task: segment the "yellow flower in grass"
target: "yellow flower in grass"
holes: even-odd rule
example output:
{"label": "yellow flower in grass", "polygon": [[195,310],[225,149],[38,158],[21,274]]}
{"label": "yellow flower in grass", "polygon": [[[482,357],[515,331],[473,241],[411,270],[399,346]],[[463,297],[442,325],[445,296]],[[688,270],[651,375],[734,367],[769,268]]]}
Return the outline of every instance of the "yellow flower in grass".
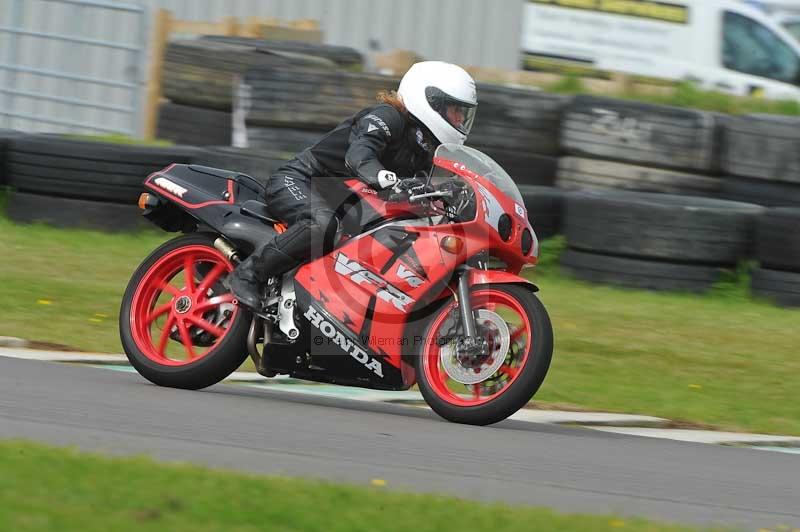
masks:
{"label": "yellow flower in grass", "polygon": [[47,299],[38,299],[37,302],[37,304],[42,305],[51,305],[52,303],[52,301]]}
{"label": "yellow flower in grass", "polygon": [[87,320],[93,323],[102,323],[107,317],[108,319],[108,315],[103,313],[94,313],[92,317]]}

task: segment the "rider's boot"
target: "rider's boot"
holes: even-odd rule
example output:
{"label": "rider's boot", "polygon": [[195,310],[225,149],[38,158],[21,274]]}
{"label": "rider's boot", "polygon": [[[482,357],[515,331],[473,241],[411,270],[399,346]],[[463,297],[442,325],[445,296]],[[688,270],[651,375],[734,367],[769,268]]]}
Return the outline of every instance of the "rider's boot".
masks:
{"label": "rider's boot", "polygon": [[241,304],[252,309],[261,310],[261,286],[272,276],[280,275],[297,266],[299,262],[276,247],[274,243],[270,243],[260,252],[254,253],[240,264],[236,268],[228,277],[225,283]]}
{"label": "rider's boot", "polygon": [[238,265],[234,271],[229,275],[224,284],[228,287],[241,304],[252,309],[259,309],[260,305],[260,286],[264,282],[261,272],[263,271],[260,267],[260,257],[254,254]]}

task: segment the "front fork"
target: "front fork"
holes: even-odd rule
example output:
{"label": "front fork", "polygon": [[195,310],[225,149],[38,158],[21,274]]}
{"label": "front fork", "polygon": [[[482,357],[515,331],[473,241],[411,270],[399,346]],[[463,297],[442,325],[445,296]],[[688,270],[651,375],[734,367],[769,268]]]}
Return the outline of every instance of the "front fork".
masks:
{"label": "front fork", "polygon": [[473,360],[477,357],[486,355],[488,346],[486,339],[478,333],[475,317],[472,308],[470,293],[470,267],[465,265],[461,268],[457,291],[457,302],[459,309],[461,322],[464,333],[459,339],[456,347],[459,359],[468,360]]}
{"label": "front fork", "polygon": [[469,286],[470,266],[464,266],[461,270],[458,284],[457,295],[457,301],[459,308],[465,338],[476,338],[477,332],[474,315],[472,309]]}

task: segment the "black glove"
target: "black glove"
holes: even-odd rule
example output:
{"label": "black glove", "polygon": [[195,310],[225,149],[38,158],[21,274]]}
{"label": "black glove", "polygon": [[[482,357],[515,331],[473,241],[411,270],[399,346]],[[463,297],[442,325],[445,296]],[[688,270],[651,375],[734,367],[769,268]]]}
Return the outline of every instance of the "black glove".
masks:
{"label": "black glove", "polygon": [[396,185],[390,189],[390,193],[388,197],[388,201],[393,202],[399,202],[407,200],[412,195],[424,192],[425,188],[425,181],[415,177],[409,178],[398,178]]}
{"label": "black glove", "polygon": [[415,177],[411,177],[409,178],[399,178],[397,184],[393,187],[393,191],[398,194],[405,192],[410,193],[421,191],[425,186],[425,182],[419,178]]}

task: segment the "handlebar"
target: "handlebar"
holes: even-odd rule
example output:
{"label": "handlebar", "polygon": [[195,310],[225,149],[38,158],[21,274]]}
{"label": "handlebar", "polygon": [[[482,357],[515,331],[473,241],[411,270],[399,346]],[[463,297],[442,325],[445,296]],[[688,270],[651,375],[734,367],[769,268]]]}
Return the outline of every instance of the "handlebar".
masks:
{"label": "handlebar", "polygon": [[420,201],[424,199],[437,198],[452,198],[453,196],[452,189],[447,191],[437,191],[409,196],[408,200],[410,203],[414,203]]}

